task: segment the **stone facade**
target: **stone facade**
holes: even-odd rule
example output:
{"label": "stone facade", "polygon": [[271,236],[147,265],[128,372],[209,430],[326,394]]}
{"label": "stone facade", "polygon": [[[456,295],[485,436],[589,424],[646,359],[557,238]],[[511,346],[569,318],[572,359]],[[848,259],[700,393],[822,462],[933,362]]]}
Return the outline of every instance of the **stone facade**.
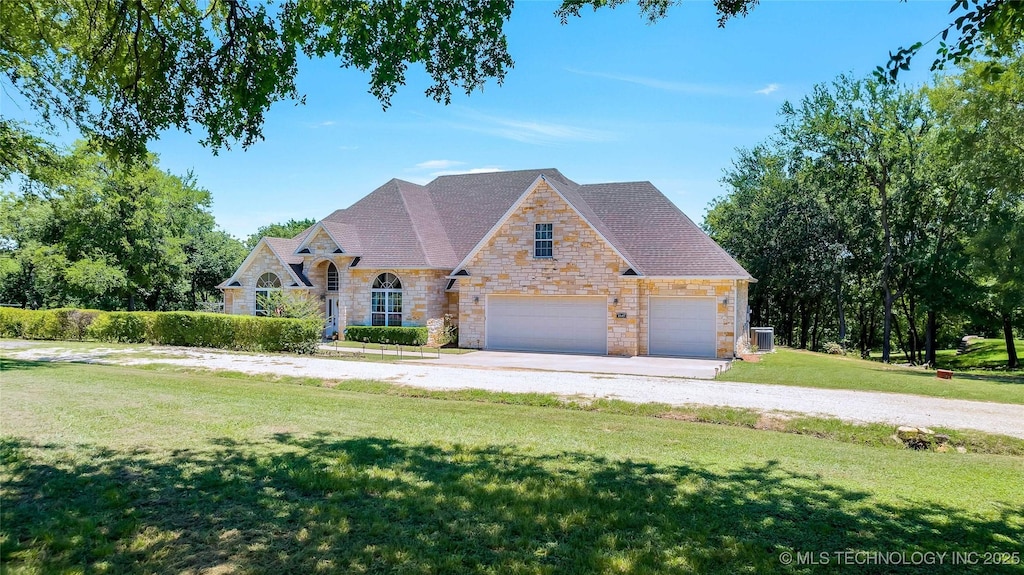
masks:
{"label": "stone facade", "polygon": [[[235,277],[241,283],[241,287],[225,287],[225,313],[251,315],[255,313],[255,286],[258,279],[263,273],[270,272],[278,275],[283,290],[296,289],[291,287],[295,282],[290,272],[285,267],[280,260],[266,244],[261,244],[252,258],[249,265]],[[305,292],[307,288],[298,288]]]}
{"label": "stone facade", "polygon": [[[608,353],[614,355],[637,355],[638,300],[636,278],[621,277],[628,265],[561,196],[545,182],[540,182],[519,207],[465,266],[471,276],[459,278],[459,338],[461,347],[478,348],[485,346],[485,304],[487,295],[578,295],[605,296],[608,307]],[[553,223],[553,258],[533,258],[535,223]],[[616,318],[619,313],[626,313],[626,318]]]}
{"label": "stone facade", "polygon": [[343,304],[347,306],[347,325],[371,325],[370,308],[372,282],[381,274],[389,272],[397,276],[402,283],[403,315],[403,326],[425,326],[428,319],[444,317],[447,306],[447,300],[444,289],[448,270],[412,269],[364,269],[357,267],[348,269],[347,282],[345,282]]}

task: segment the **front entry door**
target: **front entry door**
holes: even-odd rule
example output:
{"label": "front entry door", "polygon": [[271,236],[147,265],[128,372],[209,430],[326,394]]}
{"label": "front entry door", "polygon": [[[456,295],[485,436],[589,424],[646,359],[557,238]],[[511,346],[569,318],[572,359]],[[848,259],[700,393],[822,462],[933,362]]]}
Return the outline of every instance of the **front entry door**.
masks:
{"label": "front entry door", "polygon": [[328,296],[326,299],[326,314],[327,318],[326,327],[326,336],[329,338],[335,335],[338,330],[338,296]]}

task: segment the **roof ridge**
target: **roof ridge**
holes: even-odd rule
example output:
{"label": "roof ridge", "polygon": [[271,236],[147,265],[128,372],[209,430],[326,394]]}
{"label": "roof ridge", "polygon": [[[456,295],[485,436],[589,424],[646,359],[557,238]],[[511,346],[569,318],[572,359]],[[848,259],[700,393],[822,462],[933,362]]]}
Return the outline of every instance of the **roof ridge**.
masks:
{"label": "roof ridge", "polygon": [[392,177],[392,181],[396,182],[396,189],[404,209],[408,216],[419,246],[422,255],[428,263],[433,263],[428,253],[423,240],[423,235],[416,217],[413,214],[413,210],[410,209],[408,200],[406,197],[405,191],[400,183],[403,181]]}

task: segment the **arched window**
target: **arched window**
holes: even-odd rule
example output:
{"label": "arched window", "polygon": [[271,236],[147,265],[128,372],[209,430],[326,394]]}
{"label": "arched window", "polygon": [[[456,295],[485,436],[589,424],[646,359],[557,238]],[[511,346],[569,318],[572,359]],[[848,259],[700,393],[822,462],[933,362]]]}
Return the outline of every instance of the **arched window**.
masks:
{"label": "arched window", "polygon": [[383,273],[376,278],[371,289],[371,325],[376,326],[402,326],[402,286],[398,277],[390,273]]}
{"label": "arched window", "polygon": [[256,282],[255,295],[255,315],[260,316],[266,316],[271,315],[270,303],[268,301],[271,297],[272,292],[279,292],[281,289],[281,283],[279,277],[272,273],[268,272],[261,275]]}
{"label": "arched window", "polygon": [[329,263],[326,279],[326,291],[338,291],[339,285],[339,273],[337,268],[334,263]]}

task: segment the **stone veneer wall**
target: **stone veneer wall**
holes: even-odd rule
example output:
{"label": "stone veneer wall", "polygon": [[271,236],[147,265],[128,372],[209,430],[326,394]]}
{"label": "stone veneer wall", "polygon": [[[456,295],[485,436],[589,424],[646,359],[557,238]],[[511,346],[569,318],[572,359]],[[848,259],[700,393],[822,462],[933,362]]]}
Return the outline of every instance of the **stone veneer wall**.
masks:
{"label": "stone veneer wall", "polygon": [[288,290],[292,283],[295,283],[290,274],[265,243],[259,247],[248,268],[242,271],[237,280],[242,284],[240,288],[225,288],[225,313],[252,315],[255,311],[255,285],[257,280],[263,273],[271,272],[277,275],[280,279],[283,289]]}
{"label": "stone veneer wall", "polygon": [[403,294],[403,326],[425,326],[427,319],[443,317],[447,307],[447,300],[444,290],[448,270],[414,269],[364,269],[357,267],[348,269],[347,281],[343,280],[342,304],[347,306],[347,325],[367,325],[371,324],[370,311],[371,290],[374,280],[382,273],[391,272],[401,279]]}
{"label": "stone veneer wall", "polygon": [[[528,295],[602,295],[608,299],[608,354],[632,356],[638,354],[638,292],[636,279],[620,277],[628,266],[597,233],[546,182],[541,182],[482,249],[465,266],[471,276],[459,278],[459,331],[460,347],[479,348],[485,346],[485,303],[487,294]],[[553,258],[533,259],[535,223],[553,223]],[[616,313],[626,313],[626,318],[616,318]]]}

